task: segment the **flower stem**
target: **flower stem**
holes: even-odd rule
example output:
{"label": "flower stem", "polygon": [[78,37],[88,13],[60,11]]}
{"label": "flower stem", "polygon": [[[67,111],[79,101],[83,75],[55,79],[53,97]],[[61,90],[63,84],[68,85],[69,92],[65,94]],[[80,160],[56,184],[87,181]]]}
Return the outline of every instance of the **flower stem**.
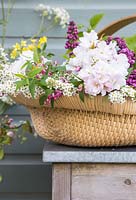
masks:
{"label": "flower stem", "polygon": [[2,21],[3,19],[2,28],[2,47],[4,47],[5,40],[6,30],[6,22],[5,13],[4,4],[4,0],[1,0],[1,4],[2,14]]}
{"label": "flower stem", "polygon": [[46,16],[42,15],[41,24],[40,22],[39,32],[38,30],[37,34],[36,34],[31,38],[35,38],[41,35],[43,32],[47,32],[55,26],[56,22],[54,21],[50,23],[47,27],[44,27],[45,21],[45,17]]}
{"label": "flower stem", "polygon": [[10,16],[15,2],[17,0],[8,0],[8,4],[7,15],[5,12],[4,4],[4,0],[1,0],[1,4],[2,16],[2,22],[3,20],[2,27],[2,47],[4,47],[5,41],[6,36],[7,26],[9,19]]}

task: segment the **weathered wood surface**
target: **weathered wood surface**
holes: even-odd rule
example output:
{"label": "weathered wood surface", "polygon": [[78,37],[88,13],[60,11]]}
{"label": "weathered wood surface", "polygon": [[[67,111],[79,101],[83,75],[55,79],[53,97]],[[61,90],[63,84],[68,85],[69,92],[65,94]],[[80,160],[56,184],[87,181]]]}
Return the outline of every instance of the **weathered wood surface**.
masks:
{"label": "weathered wood surface", "polygon": [[43,155],[43,161],[47,163],[49,162],[54,163],[58,162],[62,163],[66,162],[67,163],[71,162],[84,163],[90,162],[91,163],[136,163],[136,147],[130,147],[102,148],[87,148],[73,147],[57,144],[50,142],[46,142],[44,146]]}
{"label": "weathered wood surface", "polygon": [[54,164],[53,167],[53,172],[52,176],[53,180],[52,185],[52,200],[71,200],[71,187],[70,189],[71,185],[71,165],[69,164]]}
{"label": "weathered wood surface", "polygon": [[135,200],[136,198],[136,165],[119,165],[111,164],[113,165],[107,164],[73,164],[72,167],[72,196],[71,200],[110,200]]}

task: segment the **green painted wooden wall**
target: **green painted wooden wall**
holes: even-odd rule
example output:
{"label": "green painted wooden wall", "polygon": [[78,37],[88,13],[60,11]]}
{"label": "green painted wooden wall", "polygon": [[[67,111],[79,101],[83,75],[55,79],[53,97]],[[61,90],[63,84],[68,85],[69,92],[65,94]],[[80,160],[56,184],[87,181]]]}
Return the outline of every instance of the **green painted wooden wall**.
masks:
{"label": "green painted wooden wall", "polygon": [[[9,156],[8,156],[6,161],[0,161],[0,172],[4,177],[4,181],[0,185],[0,200],[26,200],[30,199],[37,200],[51,200],[51,166],[43,165],[40,161],[41,157],[36,158],[40,153],[41,155],[44,143],[44,140],[40,138],[35,139],[33,136],[29,136],[28,140],[25,144],[21,145],[17,142],[11,147],[6,148],[6,151]],[[45,3],[46,5],[57,6],[63,7],[67,9],[70,14],[71,18],[80,24],[81,23],[87,25],[89,17],[93,16],[94,14],[101,13],[106,13],[102,21],[97,28],[98,31],[104,26],[108,25],[112,21],[128,15],[136,14],[136,0],[78,0],[16,0],[15,6],[7,28],[6,47],[12,47],[10,46],[21,39],[19,38],[27,38],[33,36],[37,31],[39,27],[40,19],[39,15],[33,9],[40,3]],[[66,29],[61,29],[60,27],[56,27],[47,33],[48,38],[48,49],[56,54],[56,59],[62,62],[62,54],[64,53],[64,49]],[[22,106],[17,105],[9,109],[7,113],[11,115],[16,121],[23,119],[29,119],[29,114],[26,109]],[[118,33],[121,35],[131,35],[135,32],[136,34],[136,23],[123,29]],[[29,163],[25,159],[26,157],[31,158]],[[7,0],[4,0],[5,4],[7,5]],[[19,162],[22,157],[23,162]],[[30,162],[35,162],[35,166]],[[1,28],[0,30],[0,38],[1,36]],[[0,15],[1,17],[1,10]]]}

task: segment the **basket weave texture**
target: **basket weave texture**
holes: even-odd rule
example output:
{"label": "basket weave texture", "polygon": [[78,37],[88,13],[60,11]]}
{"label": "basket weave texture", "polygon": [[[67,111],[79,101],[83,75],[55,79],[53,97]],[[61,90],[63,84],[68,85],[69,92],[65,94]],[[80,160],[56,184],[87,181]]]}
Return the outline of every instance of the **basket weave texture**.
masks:
{"label": "basket weave texture", "polygon": [[126,103],[120,105],[118,104],[111,104],[106,97],[97,96],[97,97],[91,99],[86,96],[84,103],[80,100],[78,96],[70,97],[62,97],[55,102],[55,108],[53,109],[49,107],[41,107],[39,104],[39,100],[28,99],[21,95],[16,96],[18,97],[14,97],[14,100],[19,103],[23,104],[28,107],[30,112],[33,123],[37,133],[42,137],[49,140],[59,143],[69,145],[92,147],[99,146],[117,146],[136,145],[136,104],[131,101],[127,100]]}

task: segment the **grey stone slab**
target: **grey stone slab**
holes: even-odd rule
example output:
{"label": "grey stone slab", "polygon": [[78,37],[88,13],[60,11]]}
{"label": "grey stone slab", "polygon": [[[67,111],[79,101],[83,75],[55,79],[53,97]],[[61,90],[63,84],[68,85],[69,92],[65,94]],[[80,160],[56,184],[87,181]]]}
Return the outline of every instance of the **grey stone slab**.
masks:
{"label": "grey stone slab", "polygon": [[63,163],[67,163],[71,162],[76,163],[136,163],[136,146],[130,147],[126,147],[116,148],[118,147],[112,148],[87,148],[73,147],[61,145],[49,142],[46,142],[44,147],[43,154],[43,162],[48,163],[58,163],[56,162]]}

